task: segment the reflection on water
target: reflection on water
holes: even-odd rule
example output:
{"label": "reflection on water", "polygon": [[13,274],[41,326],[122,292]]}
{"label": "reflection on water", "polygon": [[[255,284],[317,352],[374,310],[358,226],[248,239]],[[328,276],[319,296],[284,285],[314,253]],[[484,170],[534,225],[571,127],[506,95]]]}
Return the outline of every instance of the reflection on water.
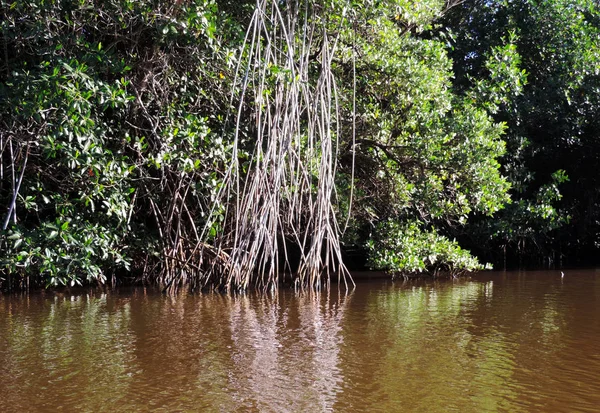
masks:
{"label": "reflection on water", "polygon": [[[92,410],[101,410],[105,398],[113,399],[126,389],[128,378],[127,367],[133,360],[132,354],[135,344],[129,328],[129,305],[125,302],[115,307],[107,304],[106,293],[92,299],[85,296],[72,296],[41,300],[5,298],[0,310],[0,387],[3,397],[0,410],[38,411],[46,407],[86,408]],[[82,393],[91,395],[85,400],[81,400]]]}
{"label": "reflection on water", "polygon": [[0,411],[233,411],[284,412],[351,411],[464,412],[596,411],[600,401],[600,311],[600,278],[595,271],[570,272],[564,279],[552,272],[488,273],[469,280],[359,283],[354,292],[306,293],[283,291],[273,295],[248,294],[235,296],[182,294],[172,298],[147,289],[89,292],[75,295],[52,293],[0,297]]}
{"label": "reflection on water", "polygon": [[368,353],[356,353],[347,362],[357,373],[369,371],[370,390],[367,398],[355,388],[356,400],[340,400],[340,411],[349,407],[385,411],[494,411],[507,408],[516,396],[510,387],[504,387],[511,379],[514,363],[512,352],[513,343],[506,340],[502,331],[492,328],[481,328],[474,317],[477,308],[486,307],[492,303],[493,281],[481,282],[423,284],[404,288],[390,287],[377,292],[367,301],[363,316],[366,329],[349,332],[356,343],[367,342]]}

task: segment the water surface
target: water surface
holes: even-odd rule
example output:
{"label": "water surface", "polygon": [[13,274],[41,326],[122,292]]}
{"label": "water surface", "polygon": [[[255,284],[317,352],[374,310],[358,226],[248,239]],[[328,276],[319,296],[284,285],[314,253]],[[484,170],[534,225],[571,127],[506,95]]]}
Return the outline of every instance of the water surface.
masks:
{"label": "water surface", "polygon": [[375,281],[359,282],[353,292],[296,293],[285,289],[273,295],[249,294],[235,296],[182,294],[172,297],[144,288],[109,291],[48,292],[19,296],[0,296],[0,412],[52,411],[110,411],[323,412],[599,412],[600,400],[600,270],[568,271],[563,279],[559,271],[487,273],[460,280]]}

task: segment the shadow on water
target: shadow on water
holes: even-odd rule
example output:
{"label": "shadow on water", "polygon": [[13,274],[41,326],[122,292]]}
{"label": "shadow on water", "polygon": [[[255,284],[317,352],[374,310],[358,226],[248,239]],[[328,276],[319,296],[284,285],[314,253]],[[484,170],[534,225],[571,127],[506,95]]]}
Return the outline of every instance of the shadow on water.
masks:
{"label": "shadow on water", "polygon": [[471,279],[359,282],[354,292],[296,293],[286,290],[271,295],[251,294],[230,296],[216,294],[167,296],[146,288],[74,295],[40,294],[0,297],[0,411],[258,411],[263,412],[330,411],[484,412],[505,411],[595,411],[600,402],[600,352],[596,344],[600,336],[600,278],[595,271],[576,271],[563,278],[551,272],[485,273]]}

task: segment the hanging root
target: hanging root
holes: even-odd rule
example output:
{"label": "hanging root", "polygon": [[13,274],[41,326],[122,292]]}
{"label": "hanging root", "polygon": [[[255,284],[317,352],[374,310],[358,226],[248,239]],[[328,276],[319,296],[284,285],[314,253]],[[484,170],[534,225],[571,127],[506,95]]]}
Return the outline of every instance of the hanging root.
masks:
{"label": "hanging root", "polygon": [[[304,2],[286,2],[284,10],[278,0],[257,0],[255,11],[248,30],[244,47],[245,64],[238,67],[235,84],[240,88],[231,158],[217,202],[227,207],[220,233],[212,246],[203,241],[213,222],[209,222],[198,237],[195,248],[190,253],[177,243],[164,253],[168,275],[165,280],[168,287],[188,281],[198,287],[215,286],[229,291],[245,289],[251,285],[266,289],[276,288],[284,271],[292,272],[286,245],[295,245],[300,252],[298,267],[294,274],[294,285],[317,289],[328,286],[333,275],[347,288],[353,281],[342,261],[339,237],[340,232],[335,213],[335,179],[340,120],[335,81],[331,68],[338,38],[330,37],[327,19],[323,8],[308,0]],[[249,153],[243,151],[242,131],[248,129],[244,115],[252,112],[252,147]],[[242,169],[240,158],[249,160]]]}

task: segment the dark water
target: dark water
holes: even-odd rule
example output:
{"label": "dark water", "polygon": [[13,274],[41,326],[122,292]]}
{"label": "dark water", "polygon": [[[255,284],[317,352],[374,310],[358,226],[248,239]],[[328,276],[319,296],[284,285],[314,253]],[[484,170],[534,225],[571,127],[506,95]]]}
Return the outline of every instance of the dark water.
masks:
{"label": "dark water", "polygon": [[138,411],[376,412],[600,412],[600,271],[567,271],[563,280],[558,272],[488,273],[456,281],[360,282],[352,293],[297,294],[287,290],[270,297],[253,294],[239,296],[197,295],[164,296],[149,290],[139,289],[77,295],[50,293],[0,297],[0,412],[53,411],[129,412]]}

